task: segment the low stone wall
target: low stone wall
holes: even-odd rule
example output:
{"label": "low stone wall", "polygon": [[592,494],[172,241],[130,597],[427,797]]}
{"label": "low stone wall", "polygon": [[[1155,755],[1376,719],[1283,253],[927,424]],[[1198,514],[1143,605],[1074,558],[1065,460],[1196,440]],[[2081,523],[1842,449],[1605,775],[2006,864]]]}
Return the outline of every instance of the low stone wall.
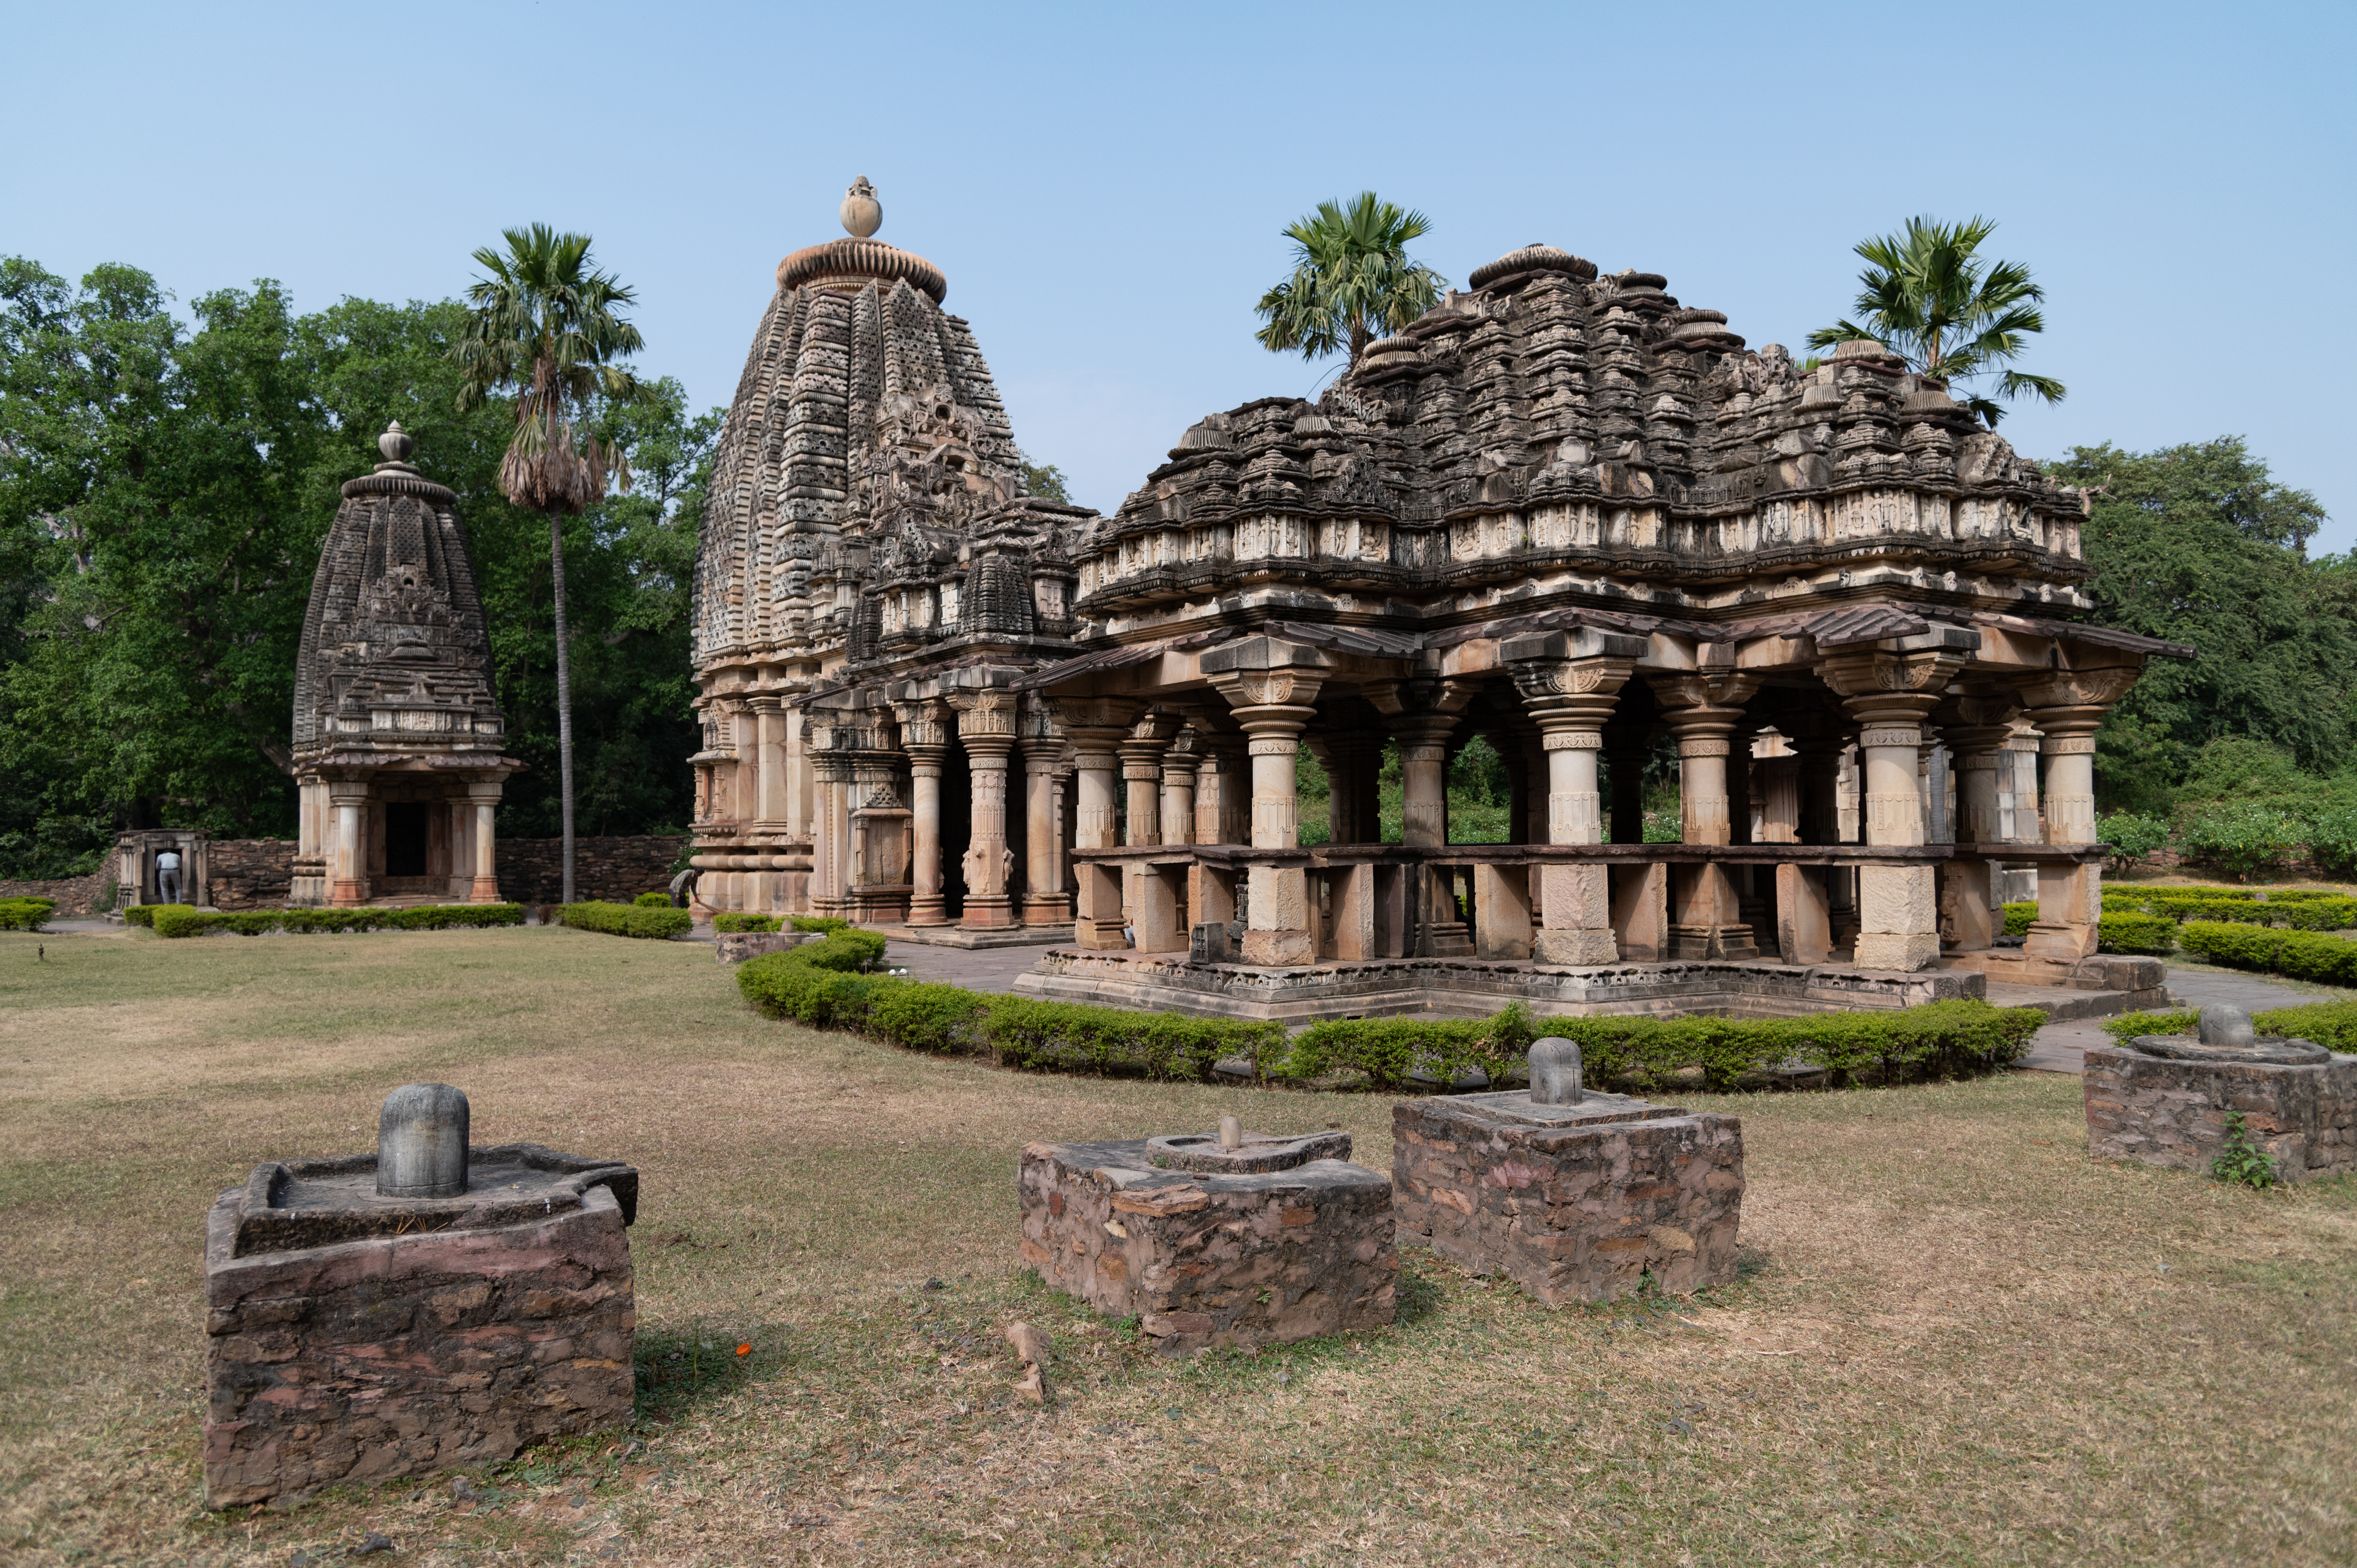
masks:
{"label": "low stone wall", "polygon": [[[1665,1293],[1679,1294],[1733,1281],[1743,1178],[1740,1121],[1716,1113],[1691,1113],[1610,1095],[1591,1095],[1584,1106],[1533,1109],[1527,1092],[1419,1100],[1394,1104],[1394,1188],[1401,1230],[1425,1239],[1441,1255],[1476,1273],[1502,1273],[1547,1305],[1615,1298],[1634,1293],[1648,1272]],[[1586,1119],[1557,1126],[1530,1124],[1552,1112]]]}
{"label": "low stone wall", "polygon": [[1339,1159],[1321,1159],[1280,1171],[1252,1175],[1214,1175],[1152,1168],[1146,1140],[1026,1147],[1018,1175],[1023,1257],[1052,1284],[1111,1316],[1139,1316],[1142,1328],[1164,1353],[1184,1353],[1216,1346],[1245,1349],[1387,1325],[1394,1318],[1396,1261],[1390,1183],[1380,1174]]}
{"label": "low stone wall", "polygon": [[111,864],[85,876],[55,880],[0,880],[0,899],[17,897],[47,897],[56,900],[55,918],[62,918],[91,914],[109,906],[113,876]]}
{"label": "low stone wall", "polygon": [[1974,971],[1935,970],[1906,974],[1764,961],[1701,961],[1626,964],[1573,971],[1541,969],[1512,961],[1425,959],[1337,961],[1275,969],[1188,961],[1184,956],[1055,947],[1014,984],[1017,993],[1202,1015],[1278,1020],[1293,1025],[1344,1017],[1426,1014],[1443,1016],[1486,1016],[1518,1000],[1543,1015],[1722,1014],[1739,1017],[1802,1015],[1831,1009],[1904,1008],[1943,1000],[1986,997],[1986,978]]}
{"label": "low stone wall", "polygon": [[379,1238],[236,1257],[242,1187],[224,1193],[210,1213],[206,1251],[209,1402],[202,1446],[206,1501],[218,1509],[338,1484],[373,1482],[457,1466],[501,1463],[533,1443],[624,1423],[632,1413],[633,1279],[621,1206],[604,1186],[585,1192],[580,1208],[544,1220]]}
{"label": "low stone wall", "polygon": [[[578,899],[628,902],[645,892],[667,889],[673,868],[687,839],[680,836],[644,835],[576,839],[576,895]],[[562,901],[562,839],[501,839],[495,847],[500,894],[506,901],[532,904],[553,904]]]}
{"label": "low stone wall", "polygon": [[206,867],[213,908],[233,911],[283,908],[291,893],[292,866],[298,846],[297,840],[214,840],[206,844]]}
{"label": "low stone wall", "polygon": [[2124,1047],[2095,1047],[2085,1051],[2083,1090],[2090,1153],[2097,1157],[2128,1159],[2171,1168],[2203,1170],[2223,1149],[2227,1114],[2240,1111],[2248,1132],[2275,1161],[2280,1176],[2287,1182],[2312,1179],[2357,1170],[2357,1055],[2337,1054],[2321,1066],[2187,1061],[2150,1056]]}

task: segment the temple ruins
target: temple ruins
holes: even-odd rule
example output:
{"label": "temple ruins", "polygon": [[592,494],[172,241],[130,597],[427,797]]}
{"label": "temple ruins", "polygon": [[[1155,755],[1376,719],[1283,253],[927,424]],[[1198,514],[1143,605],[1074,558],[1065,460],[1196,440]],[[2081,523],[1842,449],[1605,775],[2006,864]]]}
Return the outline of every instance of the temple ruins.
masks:
{"label": "temple ruins", "polygon": [[[721,439],[696,580],[698,900],[705,908],[823,912],[937,939],[1049,942],[1027,990],[1298,1019],[1405,1007],[1488,1008],[1521,995],[1551,1011],[1884,1005],[1983,992],[1986,981],[2155,992],[2158,964],[2097,958],[2093,735],[2151,657],[2185,650],[2098,624],[2079,544],[2085,503],[1875,341],[1845,342],[1820,363],[1747,346],[1717,311],[1683,307],[1659,274],[1613,273],[1544,243],[1496,259],[1316,399],[1263,398],[1200,420],[1112,517],[1027,496],[1019,450],[978,347],[934,264],[871,238],[881,211],[863,179],[844,203],[851,235],[786,257]],[[1511,843],[1450,843],[1445,779],[1454,753],[1486,736],[1513,781]],[[1674,748],[1681,841],[1643,843],[1642,774],[1657,747]],[[1325,843],[1301,843],[1295,773],[1308,746],[1332,783]],[[2019,948],[2001,944],[2001,879],[2033,873],[2040,918]],[[1404,789],[1401,842],[1380,842],[1377,772],[1395,746]]]}

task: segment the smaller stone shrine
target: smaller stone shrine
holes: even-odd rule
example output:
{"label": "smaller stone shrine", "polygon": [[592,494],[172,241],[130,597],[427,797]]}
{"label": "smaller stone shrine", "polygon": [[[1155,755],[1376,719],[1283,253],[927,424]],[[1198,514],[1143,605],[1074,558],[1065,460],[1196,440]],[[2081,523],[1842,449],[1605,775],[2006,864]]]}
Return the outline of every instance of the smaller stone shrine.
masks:
{"label": "smaller stone shrine", "polygon": [[2230,1004],[2202,1007],[2196,1036],[2140,1036],[2123,1047],[2090,1047],[2085,1053],[2083,1086],[2090,1155],[2183,1169],[2205,1169],[2225,1146],[2228,1116],[2239,1112],[2249,1134],[2275,1162],[2280,1180],[2300,1182],[2357,1170],[2357,1055],[2336,1053],[2308,1040],[2258,1035],[2247,1011]]}
{"label": "smaller stone shrine", "polygon": [[1350,1163],[1351,1137],[1336,1131],[1292,1138],[1247,1133],[1229,1116],[1218,1133],[1026,1147],[1018,1176],[1023,1258],[1054,1285],[1111,1316],[1137,1316],[1160,1351],[1180,1355],[1215,1347],[1244,1349],[1389,1325],[1394,1317],[1396,1263],[1391,1185],[1381,1174]]}
{"label": "smaller stone shrine", "polygon": [[1577,1045],[1555,1036],[1533,1044],[1529,1090],[1411,1101],[1394,1105],[1394,1183],[1400,1225],[1442,1256],[1477,1273],[1503,1273],[1544,1304],[1611,1299],[1635,1293],[1649,1272],[1661,1289],[1675,1294],[1733,1281],[1743,1181],[1740,1122],[1734,1117],[1654,1105],[1631,1097],[1585,1090]]}
{"label": "smaller stone shrine", "polygon": [[210,1210],[206,1240],[208,1390],[202,1458],[206,1503],[218,1509],[508,1458],[534,1443],[624,1423],[633,1409],[634,1280],[625,1228],[635,1219],[639,1173],[625,1164],[572,1156],[530,1143],[469,1148],[468,1099],[448,1084],[397,1089],[383,1104],[376,1155],[260,1164],[245,1185],[222,1193]]}

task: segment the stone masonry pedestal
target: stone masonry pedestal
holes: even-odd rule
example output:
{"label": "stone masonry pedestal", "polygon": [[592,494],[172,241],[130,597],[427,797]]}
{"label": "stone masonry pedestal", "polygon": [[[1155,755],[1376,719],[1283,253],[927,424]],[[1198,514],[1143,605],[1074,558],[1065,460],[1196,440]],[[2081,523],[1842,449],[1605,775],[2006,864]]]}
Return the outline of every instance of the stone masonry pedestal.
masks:
{"label": "stone masonry pedestal", "polygon": [[[1244,1139],[1234,1173],[1157,1167],[1157,1145],[1206,1145],[1209,1139],[1160,1139],[1026,1147],[1017,1180],[1022,1216],[1021,1256],[1050,1283],[1112,1316],[1139,1316],[1145,1331],[1165,1353],[1188,1353],[1215,1346],[1245,1349],[1389,1325],[1394,1317],[1396,1269],[1391,1185],[1380,1173],[1347,1163],[1348,1135],[1330,1133],[1310,1140]],[[1282,1169],[1251,1168],[1291,1160]]]}
{"label": "stone masonry pedestal", "polygon": [[1394,1106],[1394,1181],[1400,1228],[1427,1240],[1437,1253],[1477,1273],[1502,1273],[1544,1304],[1611,1299],[1633,1294],[1649,1272],[1662,1290],[1678,1294],[1733,1280],[1743,1179],[1740,1121],[1722,1114],[1687,1112],[1617,1095],[1589,1094],[1577,1104],[1538,1104],[1527,1091],[1405,1101]]}
{"label": "stone masonry pedestal", "polygon": [[305,1494],[329,1484],[375,1482],[459,1466],[500,1463],[536,1442],[624,1423],[633,1409],[634,1285],[625,1228],[636,1209],[637,1173],[625,1165],[580,1160],[528,1144],[471,1150],[472,1187],[455,1198],[393,1199],[375,1196],[376,1156],[264,1164],[245,1187],[223,1193],[210,1212],[206,1247],[208,1404],[201,1449],[206,1503],[220,1508]]}
{"label": "stone masonry pedestal", "polygon": [[[2127,1047],[2091,1047],[2085,1053],[2083,1086],[2090,1155],[2180,1169],[2203,1170],[2224,1148],[2229,1116],[2240,1112],[2249,1136],[2274,1160],[2280,1180],[2317,1179],[2357,1170],[2357,1055],[2333,1053],[2310,1042],[2255,1036],[2238,1008],[2204,1008],[2201,1016],[2206,1041],[2223,1035],[2222,1043],[2201,1043],[2190,1036],[2139,1036]],[[2240,1028],[2220,1030],[2230,1016]]]}

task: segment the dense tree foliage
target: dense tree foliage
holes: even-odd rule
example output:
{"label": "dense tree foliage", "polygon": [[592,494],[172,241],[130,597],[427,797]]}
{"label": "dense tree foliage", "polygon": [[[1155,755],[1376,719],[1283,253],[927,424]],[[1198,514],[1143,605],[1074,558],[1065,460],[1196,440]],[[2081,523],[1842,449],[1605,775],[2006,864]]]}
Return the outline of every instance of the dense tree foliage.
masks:
{"label": "dense tree foliage", "polygon": [[1402,329],[1436,306],[1447,280],[1406,255],[1405,245],[1429,231],[1429,220],[1420,212],[1405,210],[1366,190],[1346,205],[1329,200],[1283,231],[1295,246],[1295,271],[1265,295],[1254,308],[1266,323],[1255,336],[1272,352],[1296,352],[1313,360],[1346,349],[1353,364],[1374,338]]}
{"label": "dense tree foliage", "polygon": [[2357,575],[2345,557],[2308,558],[2304,548],[2326,517],[2314,495],[2280,485],[2239,438],[2222,438],[2142,455],[2105,446],[2078,448],[2050,469],[2058,478],[2096,490],[2083,540],[2105,623],[2190,645],[2200,653],[2194,660],[2155,659],[2100,736],[2099,781],[2107,804],[2141,811],[2166,809],[2190,788],[2212,800],[2231,791],[2227,780],[2271,748],[2283,756],[2273,772],[2319,779],[2349,763],[2357,713]]}
{"label": "dense tree foliage", "polygon": [[[274,283],[202,296],[184,324],[146,274],[102,266],[76,286],[24,260],[0,261],[0,875],[55,875],[88,866],[119,825],[197,825],[224,835],[292,834],[296,792],[285,770],[296,647],[313,572],[343,481],[374,466],[376,435],[394,418],[416,437],[419,467],[457,493],[491,627],[498,689],[525,773],[509,781],[501,832],[545,837],[558,829],[552,580],[544,521],[508,504],[496,481],[515,419],[503,399],[459,413],[460,370],[450,356],[467,318],[457,302],[394,306],[354,299],[301,317]],[[579,814],[585,832],[621,833],[678,827],[688,817],[694,746],[685,611],[694,534],[718,415],[690,416],[676,382],[656,381],[630,403],[597,403],[588,413],[641,478],[634,495],[608,496],[563,525],[575,625],[570,641],[581,764]]]}

